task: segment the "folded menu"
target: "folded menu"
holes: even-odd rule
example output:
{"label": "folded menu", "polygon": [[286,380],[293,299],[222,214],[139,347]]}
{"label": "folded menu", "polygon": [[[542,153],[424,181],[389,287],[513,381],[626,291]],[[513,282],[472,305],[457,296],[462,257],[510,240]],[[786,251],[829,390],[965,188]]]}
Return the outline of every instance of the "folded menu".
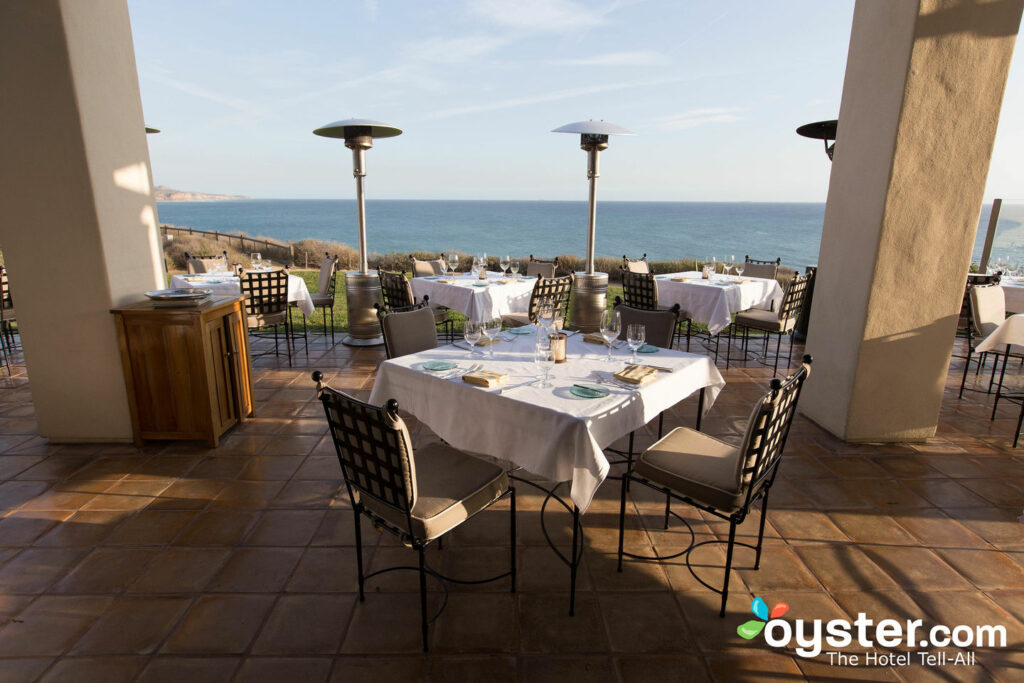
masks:
{"label": "folded menu", "polygon": [[676,277],[670,279],[674,282],[688,282],[695,279],[700,279],[698,278]]}
{"label": "folded menu", "polygon": [[508,284],[513,282],[513,280],[505,278],[503,278],[498,280],[497,281],[498,284]]}
{"label": "folded menu", "polygon": [[604,345],[607,345],[607,343],[601,335],[596,333],[587,333],[589,334],[584,334],[582,338],[585,342]]}
{"label": "folded menu", "polygon": [[507,373],[499,373],[485,370],[481,370],[463,375],[462,379],[466,382],[481,387],[491,388],[499,386],[508,380],[509,376]]}
{"label": "folded menu", "polygon": [[457,282],[456,280],[450,279],[441,279],[437,280],[439,283],[450,284],[456,284]]}
{"label": "folded menu", "polygon": [[484,347],[495,344],[499,343],[500,339],[494,338],[492,339],[482,339],[475,344],[479,347]]}
{"label": "folded menu", "polygon": [[614,377],[619,380],[627,383],[640,385],[652,380],[657,376],[657,370],[651,367],[638,365],[627,365],[624,369],[614,373]]}

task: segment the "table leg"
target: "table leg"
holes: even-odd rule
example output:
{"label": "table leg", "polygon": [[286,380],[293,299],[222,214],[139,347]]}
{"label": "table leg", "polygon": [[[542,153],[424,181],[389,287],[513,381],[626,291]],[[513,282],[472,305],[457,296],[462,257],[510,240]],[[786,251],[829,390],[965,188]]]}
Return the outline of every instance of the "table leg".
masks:
{"label": "table leg", "polygon": [[570,581],[570,596],[569,615],[574,617],[575,596],[577,573],[579,562],[579,555],[577,547],[578,539],[579,517],[579,508],[574,504],[573,507],[573,520],[572,551],[570,565],[571,578]]}
{"label": "table leg", "polygon": [[705,394],[705,388],[701,387],[699,394],[697,413],[696,424],[696,431],[701,431],[702,416],[704,408]]}

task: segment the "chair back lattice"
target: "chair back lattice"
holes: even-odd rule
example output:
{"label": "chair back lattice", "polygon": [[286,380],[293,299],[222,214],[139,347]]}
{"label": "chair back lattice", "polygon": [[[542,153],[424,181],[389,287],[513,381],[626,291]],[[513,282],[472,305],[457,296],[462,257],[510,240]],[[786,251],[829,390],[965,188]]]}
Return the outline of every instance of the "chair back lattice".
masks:
{"label": "chair back lattice", "polygon": [[531,323],[537,323],[538,310],[542,301],[550,300],[554,310],[567,310],[573,281],[573,275],[547,278],[539,277],[533,288],[529,305],[528,313]]}
{"label": "chair back lattice", "polygon": [[796,321],[800,314],[805,300],[811,275],[795,275],[790,281],[786,288],[783,298],[779,313],[780,320],[785,321]]}
{"label": "chair back lattice", "polygon": [[771,484],[776,472],[796,410],[800,393],[804,382],[809,375],[812,361],[811,356],[805,355],[800,369],[785,380],[773,379],[768,393],[758,401],[753,410],[741,448],[740,469],[738,473],[740,488],[746,490],[745,508],[757,499],[764,487]]}
{"label": "chair back lattice", "polygon": [[396,273],[378,270],[384,307],[388,310],[413,306],[415,302],[411,285],[403,272]]}
{"label": "chair back lattice", "polygon": [[329,296],[333,298],[335,292],[336,276],[339,260],[337,255],[332,258],[325,251],[325,256],[322,261],[319,273],[317,289],[318,293]]}
{"label": "chair back lattice", "polygon": [[14,307],[7,270],[4,266],[0,266],[0,309],[10,309]]}
{"label": "chair back lattice", "polygon": [[635,259],[628,258],[625,254],[622,258],[622,268],[627,271],[635,273],[650,273],[650,267],[647,258],[646,252],[641,258]]}
{"label": "chair back lattice", "polygon": [[398,413],[398,402],[391,398],[384,407],[373,406],[318,383],[319,397],[323,404],[344,479],[353,503],[359,499],[352,493],[368,496],[408,516],[416,501],[416,481],[412,445],[406,426]]}
{"label": "chair back lattice", "polygon": [[267,315],[287,311],[288,305],[288,274],[285,269],[262,272],[243,272],[240,276],[239,284],[242,294],[248,295],[245,301],[247,315],[252,316]]}
{"label": "chair back lattice", "polygon": [[658,310],[658,296],[657,285],[653,274],[633,272],[620,268],[624,299],[627,306],[647,310]]}
{"label": "chair back lattice", "polygon": [[677,302],[672,309],[658,310],[650,310],[640,309],[623,304],[615,306],[614,311],[619,314],[621,324],[620,339],[627,339],[628,326],[632,324],[642,324],[645,328],[645,338],[647,343],[663,348],[671,348],[680,313],[680,307]]}
{"label": "chair back lattice", "polygon": [[558,267],[558,259],[556,258],[552,261],[536,260],[531,253],[527,263],[525,275],[529,277],[533,277],[554,278]]}

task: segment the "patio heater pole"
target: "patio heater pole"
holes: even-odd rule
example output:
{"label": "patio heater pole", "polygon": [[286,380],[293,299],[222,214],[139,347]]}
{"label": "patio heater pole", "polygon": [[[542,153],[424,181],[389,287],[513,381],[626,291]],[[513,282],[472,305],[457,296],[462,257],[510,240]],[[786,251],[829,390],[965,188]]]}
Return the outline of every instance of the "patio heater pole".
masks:
{"label": "patio heater pole", "polygon": [[377,272],[369,270],[366,237],[364,176],[366,176],[365,151],[372,148],[374,138],[394,137],[403,133],[400,129],[374,121],[362,119],[350,119],[331,123],[314,130],[314,134],[334,138],[344,138],[346,146],[353,152],[353,175],[356,181],[356,191],[359,255],[359,270],[346,272],[346,285],[349,334],[342,340],[345,345],[362,346],[378,345],[383,343],[378,320],[373,306],[380,301],[380,287]]}
{"label": "patio heater pole", "polygon": [[551,132],[576,133],[581,135],[581,147],[588,155],[589,198],[587,247],[585,271],[575,273],[573,305],[571,319],[573,327],[585,332],[592,332],[599,329],[601,315],[607,305],[608,274],[595,272],[596,194],[596,180],[599,176],[599,153],[608,147],[609,135],[636,135],[622,127],[602,121],[592,121],[574,122],[555,129]]}

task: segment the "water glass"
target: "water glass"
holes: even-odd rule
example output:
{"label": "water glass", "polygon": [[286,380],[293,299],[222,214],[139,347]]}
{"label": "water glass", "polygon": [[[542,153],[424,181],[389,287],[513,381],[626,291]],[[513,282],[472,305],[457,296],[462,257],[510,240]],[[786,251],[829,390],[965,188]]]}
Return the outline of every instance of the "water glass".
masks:
{"label": "water glass", "polygon": [[534,363],[543,371],[543,376],[539,378],[537,386],[543,388],[549,386],[549,378],[550,372],[555,363],[555,355],[549,332],[542,329],[538,331],[535,347]]}
{"label": "water glass", "polygon": [[612,362],[612,357],[611,355],[613,342],[618,338],[621,330],[620,314],[616,311],[605,310],[602,314],[600,326],[600,334],[606,343],[608,348],[606,362]]}
{"label": "water glass", "polygon": [[453,276],[456,271],[459,259],[459,255],[454,252],[448,253],[447,264]]}
{"label": "water glass", "polygon": [[636,323],[627,325],[627,343],[632,352],[632,361],[635,365],[638,361],[637,351],[645,342],[645,325]]}
{"label": "water glass", "polygon": [[255,252],[250,254],[250,258],[253,268],[258,270],[262,268],[262,257],[260,253]]}
{"label": "water glass", "polygon": [[510,256],[506,255],[500,258],[499,265],[502,272],[502,276],[504,277],[507,270],[508,270],[510,263]]}
{"label": "water glass", "polygon": [[539,301],[536,314],[538,324],[549,332],[553,331],[554,317],[554,306],[551,298],[546,298]]}
{"label": "water glass", "polygon": [[514,259],[510,260],[509,269],[514,278],[518,280],[518,272],[520,268],[520,264],[518,260]]}
{"label": "water glass", "polygon": [[[481,323],[482,333],[485,338],[489,341],[493,341],[500,334],[502,324],[500,318],[494,318]],[[492,360],[494,357],[494,345],[492,342],[488,347],[488,355]]]}
{"label": "water glass", "polygon": [[470,356],[476,355],[476,344],[480,341],[483,334],[483,330],[481,323],[469,321],[467,320],[464,325],[463,335],[466,342],[470,344],[471,348]]}

